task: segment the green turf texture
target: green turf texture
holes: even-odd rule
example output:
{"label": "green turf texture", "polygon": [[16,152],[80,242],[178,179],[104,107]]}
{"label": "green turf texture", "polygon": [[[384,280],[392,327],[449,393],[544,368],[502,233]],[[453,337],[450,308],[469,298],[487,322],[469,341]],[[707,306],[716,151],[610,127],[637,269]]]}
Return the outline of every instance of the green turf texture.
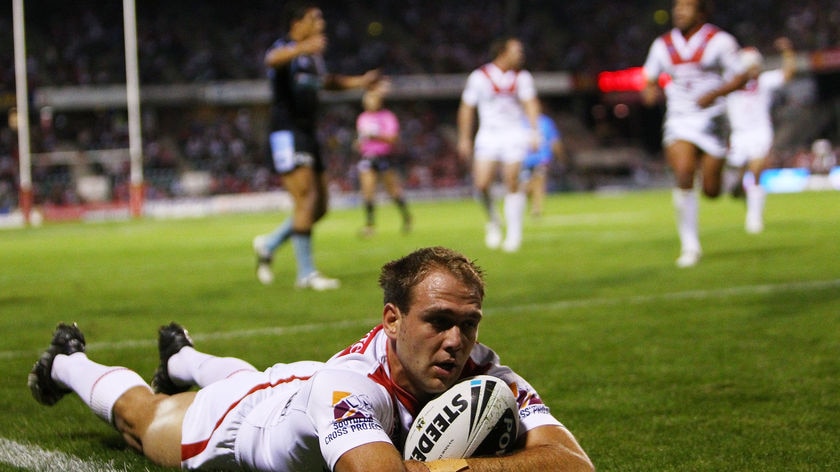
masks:
{"label": "green turf texture", "polygon": [[[676,269],[678,246],[669,191],[657,190],[633,193],[551,195],[541,219],[527,219],[522,251],[511,255],[483,247],[483,214],[475,201],[413,202],[414,232],[401,235],[397,210],[390,204],[379,205],[377,235],[367,240],[356,236],[364,218],[361,208],[335,210],[315,229],[315,261],[324,274],[342,279],[341,290],[321,293],[293,289],[294,261],[288,245],[276,253],[274,286],[261,286],[254,277],[253,235],[271,230],[285,214],[245,214],[181,220],[141,220],[104,223],[48,223],[41,227],[0,231],[0,412],[0,438],[107,464],[118,470],[162,470],[127,448],[114,430],[91,414],[77,397],[69,396],[50,409],[34,402],[26,387],[26,375],[59,321],[77,321],[87,336],[89,356],[97,361],[131,367],[149,379],[156,366],[156,327],[175,319],[189,328],[201,350],[245,358],[260,368],[285,360],[324,359],[362,336],[381,316],[381,295],[376,282],[380,265],[422,246],[443,245],[463,251],[486,270],[488,290],[479,338],[534,384],[557,417],[571,429],[600,471],[783,471],[840,470],[840,224],[840,192],[819,192],[768,196],[765,233],[751,236],[743,232],[744,201],[727,198],[701,201],[701,237],[705,256],[695,269]],[[19,470],[0,461],[0,470]]]}

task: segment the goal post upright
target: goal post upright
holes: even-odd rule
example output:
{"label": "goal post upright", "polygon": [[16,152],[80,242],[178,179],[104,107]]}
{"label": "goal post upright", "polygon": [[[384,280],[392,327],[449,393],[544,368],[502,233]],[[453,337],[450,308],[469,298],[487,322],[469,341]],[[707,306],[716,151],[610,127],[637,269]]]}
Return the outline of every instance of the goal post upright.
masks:
{"label": "goal post upright", "polygon": [[144,179],[143,174],[142,135],[140,107],[137,41],[135,0],[123,0],[123,10],[125,45],[126,83],[126,93],[129,136],[130,170],[130,187],[129,202],[131,216],[136,218],[141,216],[144,202]]}
{"label": "goal post upright", "polygon": [[24,9],[23,0],[13,0],[13,17],[16,95],[16,122],[18,138],[19,176],[19,205],[25,225],[29,226],[33,202],[33,196],[31,172],[31,159],[28,94],[24,16]]}

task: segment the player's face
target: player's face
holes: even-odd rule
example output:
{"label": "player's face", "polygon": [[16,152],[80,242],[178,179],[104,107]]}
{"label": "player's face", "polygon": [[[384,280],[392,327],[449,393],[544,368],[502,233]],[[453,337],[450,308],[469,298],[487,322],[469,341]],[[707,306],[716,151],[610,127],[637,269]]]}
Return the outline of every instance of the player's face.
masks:
{"label": "player's face", "polygon": [[325,31],[326,23],[322,11],[318,8],[310,8],[300,20],[299,20],[302,27],[306,33],[306,37],[309,37],[321,34]]}
{"label": "player's face", "polygon": [[363,95],[363,105],[365,110],[374,111],[381,109],[382,105],[382,99],[381,95],[377,93],[370,92]]}
{"label": "player's face", "polygon": [[[410,392],[421,401],[425,401],[449,388],[458,380],[476,342],[479,323],[482,317],[480,296],[446,271],[433,271],[413,289],[413,303],[408,313],[395,313],[394,333],[396,344],[395,352],[389,352],[389,363],[395,382]],[[391,310],[400,311],[395,306],[389,305]]]}
{"label": "player's face", "polygon": [[673,26],[682,31],[687,31],[700,24],[704,21],[700,8],[700,0],[675,0],[672,8]]}
{"label": "player's face", "polygon": [[523,44],[520,41],[511,39],[513,40],[509,40],[506,48],[506,52],[511,69],[520,69],[524,65],[525,57]]}

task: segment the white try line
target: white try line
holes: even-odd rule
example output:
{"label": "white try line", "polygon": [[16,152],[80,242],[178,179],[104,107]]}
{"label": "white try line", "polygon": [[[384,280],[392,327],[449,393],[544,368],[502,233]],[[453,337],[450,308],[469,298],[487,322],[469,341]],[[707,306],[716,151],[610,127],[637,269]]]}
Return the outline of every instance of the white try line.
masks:
{"label": "white try line", "polygon": [[16,468],[37,472],[63,472],[67,471],[82,472],[112,472],[118,470],[112,462],[100,462],[84,460],[62,452],[45,450],[37,446],[13,441],[0,437],[0,464],[6,464]]}
{"label": "white try line", "polygon": [[609,298],[605,297],[590,299],[571,300],[543,303],[528,304],[509,307],[493,311],[517,312],[553,309],[584,308],[608,305],[640,304],[663,301],[722,299],[747,295],[757,295],[783,292],[787,293],[840,288],[840,279],[832,280],[810,281],[775,284],[751,285],[702,290],[695,290],[679,292]]}
{"label": "white try line", "polygon": [[[378,320],[371,318],[307,324],[294,326],[258,328],[254,329],[229,331],[210,333],[190,333],[190,337],[195,341],[239,339],[269,336],[280,336],[291,335],[308,332],[315,332],[330,329],[354,327],[360,326],[371,328]],[[89,351],[114,351],[141,348],[157,349],[157,340],[153,332],[146,340],[124,340],[112,342],[90,342],[85,345]],[[33,361],[37,359],[38,351],[0,351],[0,360],[5,360],[23,357],[32,357]],[[49,342],[49,338],[45,338],[45,343]]]}
{"label": "white try line", "polygon": [[[787,292],[797,292],[840,288],[840,279],[740,286],[723,288],[619,297],[603,297],[540,303],[490,307],[484,310],[485,315],[496,316],[508,313],[594,307],[609,305],[640,304],[662,301],[701,299],[720,299],[739,296]],[[276,327],[208,333],[192,334],[192,338],[197,342],[209,340],[254,338],[255,337],[292,335],[307,332],[316,332],[329,329],[358,327],[367,328],[374,326],[379,320],[374,318],[370,318],[282,327]],[[112,342],[88,343],[88,348],[94,351],[145,348],[156,349],[156,340],[151,334],[148,340],[127,340]],[[0,351],[0,360],[30,357],[35,361],[40,351]]]}
{"label": "white try line", "polygon": [[641,222],[649,221],[652,218],[650,212],[637,211],[637,212],[588,213],[582,214],[565,214],[549,215],[542,217],[539,221],[538,227],[543,226],[557,227],[558,226],[595,226],[609,224],[635,224]]}

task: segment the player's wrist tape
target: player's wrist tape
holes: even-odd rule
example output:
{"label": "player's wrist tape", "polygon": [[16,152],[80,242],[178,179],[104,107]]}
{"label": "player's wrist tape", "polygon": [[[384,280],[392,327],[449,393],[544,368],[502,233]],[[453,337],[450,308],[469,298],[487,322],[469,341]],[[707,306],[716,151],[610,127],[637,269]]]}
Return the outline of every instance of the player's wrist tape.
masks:
{"label": "player's wrist tape", "polygon": [[465,459],[441,459],[426,463],[426,465],[430,472],[461,472],[469,470],[469,465]]}

